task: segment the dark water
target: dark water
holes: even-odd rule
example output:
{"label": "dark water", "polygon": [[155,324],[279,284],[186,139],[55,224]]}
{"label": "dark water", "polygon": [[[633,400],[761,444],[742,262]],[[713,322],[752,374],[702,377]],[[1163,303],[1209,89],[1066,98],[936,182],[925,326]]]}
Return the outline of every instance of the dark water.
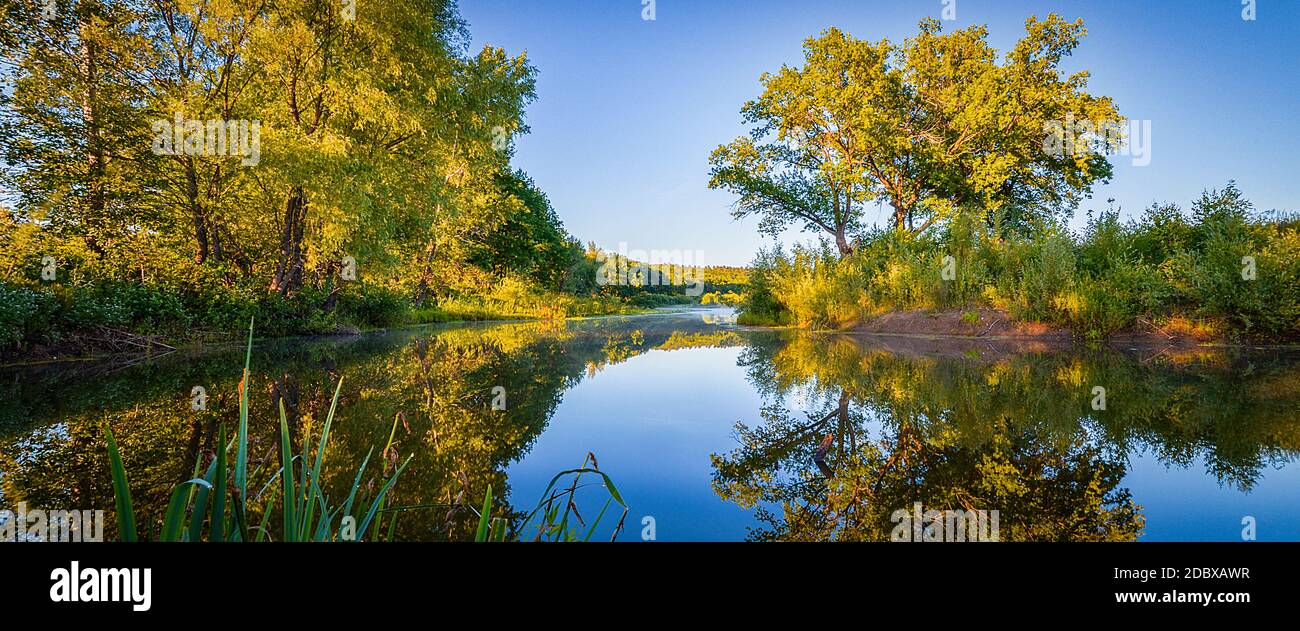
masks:
{"label": "dark water", "polygon": [[[630,505],[620,540],[641,540],[644,517],[652,517],[657,540],[822,539],[889,540],[892,512],[922,503],[925,509],[998,510],[1001,540],[1242,540],[1243,518],[1253,517],[1258,540],[1300,540],[1300,356],[1277,351],[1136,349],[1123,352],[1000,347],[998,343],[749,330],[732,324],[726,309],[580,321],[427,327],[343,340],[258,341],[253,353],[250,426],[253,460],[274,462],[282,400],[296,441],[319,430],[338,379],[344,378],[325,474],[329,488],[345,490],[369,449],[382,450],[396,421],[395,454],[413,457],[388,504],[417,507],[400,513],[394,534],[401,540],[471,539],[476,519],[462,505],[480,501],[488,484],[513,511],[530,511],[552,476],[594,454]],[[0,507],[103,508],[112,522],[112,493],[101,426],[110,421],[122,448],[141,524],[157,524],[171,486],[190,477],[197,457],[212,448],[220,423],[234,432],[242,348],[139,362],[0,370]],[[590,520],[607,496],[588,488],[579,507]],[[199,384],[211,395],[206,411],[191,410],[191,389]],[[504,387],[506,410],[492,410],[493,388]],[[1105,408],[1094,410],[1094,387],[1105,387]],[[601,530],[607,539],[618,517],[605,516]]]}

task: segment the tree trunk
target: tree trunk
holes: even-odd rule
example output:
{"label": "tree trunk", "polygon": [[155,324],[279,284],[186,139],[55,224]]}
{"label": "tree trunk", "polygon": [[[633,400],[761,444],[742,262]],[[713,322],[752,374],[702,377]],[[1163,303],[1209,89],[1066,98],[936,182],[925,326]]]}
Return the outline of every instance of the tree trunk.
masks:
{"label": "tree trunk", "polygon": [[300,288],[302,283],[304,256],[302,244],[307,208],[307,201],[305,192],[301,186],[294,186],[285,204],[282,233],[281,252],[274,276],[269,288],[282,296],[286,296]]}
{"label": "tree trunk", "polygon": [[211,222],[210,234],[211,250],[211,256],[213,260],[219,262],[224,260],[222,244],[220,237],[220,226],[214,218]]}
{"label": "tree trunk", "polygon": [[225,260],[222,244],[220,218],[212,209],[217,207],[217,190],[221,175],[221,168],[217,165],[208,184],[205,197],[207,204],[203,209],[203,215],[205,227],[205,233],[209,242],[209,256],[213,261],[220,262]]}
{"label": "tree trunk", "polygon": [[197,249],[195,257],[196,263],[201,264],[205,263],[209,256],[209,238],[206,219],[199,198],[197,176],[192,158],[185,161],[186,188],[186,197],[194,227]]}
{"label": "tree trunk", "polygon": [[435,239],[431,238],[428,243],[423,254],[419,259],[421,264],[420,269],[420,277],[415,296],[414,302],[414,306],[418,308],[422,307],[425,301],[429,296],[431,292],[432,264],[435,254]]}
{"label": "tree trunk", "polygon": [[890,200],[891,205],[894,211],[894,222],[896,230],[901,232],[908,229],[908,220],[909,214],[907,209],[901,200],[895,198]]}
{"label": "tree trunk", "polygon": [[[79,24],[79,45],[81,78],[84,82],[80,105],[85,125],[88,197],[87,217],[91,225],[98,227],[106,222],[104,215],[106,205],[105,184],[105,156],[96,109],[98,76],[97,53],[92,44],[93,38],[89,32],[90,11],[97,9],[94,4],[82,14]],[[103,254],[104,249],[96,230],[92,230],[85,241],[92,251]]]}
{"label": "tree trunk", "polygon": [[325,313],[330,313],[337,307],[338,299],[342,286],[338,278],[342,270],[341,262],[336,260],[325,263],[322,267],[321,272],[328,292],[326,299],[321,306],[321,310]]}
{"label": "tree trunk", "polygon": [[841,257],[845,257],[849,255],[853,252],[853,249],[846,237],[844,226],[838,226],[835,235],[836,243]]}

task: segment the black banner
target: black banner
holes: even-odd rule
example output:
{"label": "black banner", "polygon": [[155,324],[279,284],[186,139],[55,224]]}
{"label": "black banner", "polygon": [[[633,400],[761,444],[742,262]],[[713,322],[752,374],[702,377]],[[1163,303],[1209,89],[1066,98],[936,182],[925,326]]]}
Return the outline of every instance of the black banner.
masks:
{"label": "black banner", "polygon": [[21,611],[65,621],[72,618],[193,620],[218,601],[230,615],[256,617],[263,607],[292,602],[294,619],[328,622],[343,605],[358,612],[383,611],[385,615],[426,613],[429,607],[461,607],[470,598],[508,599],[514,607],[537,606],[539,611],[570,603],[586,611],[596,607],[652,616],[690,607],[809,607],[811,602],[875,603],[920,608],[970,606],[989,613],[1064,608],[1084,616],[1130,612],[1180,617],[1280,611],[1295,601],[1290,587],[1297,544],[933,544],[624,544],[602,545],[470,544],[53,544],[18,543],[3,546],[8,588],[0,591],[6,611]]}

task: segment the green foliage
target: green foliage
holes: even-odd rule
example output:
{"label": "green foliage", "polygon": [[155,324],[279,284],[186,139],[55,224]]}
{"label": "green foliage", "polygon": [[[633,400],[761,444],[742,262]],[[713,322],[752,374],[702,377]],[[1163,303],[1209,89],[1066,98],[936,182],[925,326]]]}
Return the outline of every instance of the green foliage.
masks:
{"label": "green foliage", "polygon": [[548,199],[522,171],[498,176],[498,183],[508,202],[518,206],[503,223],[476,243],[469,256],[469,262],[502,276],[512,273],[522,275],[543,288],[559,289],[569,268],[575,263],[581,252],[574,249],[575,244],[564,230],[560,221]]}
{"label": "green foliage", "polygon": [[43,310],[43,304],[49,300],[49,295],[23,288],[9,286],[0,282],[0,347],[9,347],[22,341],[25,332],[39,330],[39,321],[36,315]]}
{"label": "green foliage", "polygon": [[743,296],[734,292],[710,292],[703,294],[700,298],[700,304],[738,305],[742,302]]}
{"label": "green foliage", "polygon": [[[536,70],[525,57],[491,47],[471,51],[467,29],[453,1],[397,0],[361,12],[345,21],[318,0],[293,0],[271,4],[241,0],[201,0],[182,4],[95,0],[46,20],[34,8],[8,16],[0,50],[13,89],[0,92],[0,181],[14,205],[0,209],[0,321],[0,353],[31,345],[96,340],[101,328],[176,337],[198,330],[235,333],[254,315],[267,335],[311,334],[402,323],[427,312],[451,313],[477,300],[489,311],[535,315],[539,310],[499,296],[502,284],[523,282],[531,296],[565,290],[576,298],[550,312],[593,312],[594,272],[583,268],[581,246],[567,234],[545,195],[511,163],[513,137],[528,132],[524,112],[535,97]],[[256,156],[249,142],[224,153],[186,133],[184,146],[200,151],[169,151],[177,118],[207,128],[207,122],[243,121],[259,130]],[[54,279],[41,278],[44,257],[57,261]],[[346,256],[356,262],[356,279],[344,274]]]}
{"label": "green foliage", "polygon": [[917,34],[902,43],[860,40],[834,27],[804,41],[804,64],[761,75],[763,92],[740,109],[745,122],[753,126],[751,133],[712,152],[710,186],[736,194],[733,217],[758,216],[760,232],[777,235],[790,226],[832,237],[841,256],[852,252],[865,205],[883,200],[892,207],[891,226],[897,230],[918,233],[948,220],[961,208],[1018,233],[1065,214],[1100,181],[1109,179],[1112,167],[1101,152],[1048,152],[1043,145],[1044,129],[1068,119],[1110,126],[1121,119],[1111,99],[1087,94],[1088,72],[1066,75],[1060,66],[1086,35],[1082,20],[1068,22],[1054,14],[1026,20],[1025,34],[1004,57],[987,43],[988,28],[977,25],[945,34],[939,20],[922,19]]}
{"label": "green foliage", "polygon": [[349,291],[341,294],[339,307],[341,315],[350,321],[366,327],[384,327],[399,324],[407,321],[410,304],[409,300],[397,291],[385,287],[362,284],[356,291]]}
{"label": "green foliage", "polygon": [[[1163,321],[1176,316],[1219,324],[1210,328],[1257,335],[1295,337],[1300,330],[1300,232],[1293,225],[1252,220],[1250,205],[1231,183],[1222,191],[1208,191],[1194,203],[1190,219],[1172,205],[1153,206],[1139,220],[1121,223],[1116,212],[1105,212],[1090,221],[1078,237],[1056,227],[1045,227],[1031,236],[1002,235],[963,214],[955,215],[938,237],[905,235],[892,231],[865,234],[854,253],[839,259],[824,242],[818,247],[799,246],[788,256],[779,251],[761,253],[752,268],[751,285],[741,306],[744,321],[759,323],[788,320],[809,327],[849,327],[886,311],[987,307],[1002,310],[1019,319],[1040,321],[1067,327],[1083,337],[1097,339],[1144,321]],[[1247,256],[1255,259],[1255,279],[1243,278]],[[941,274],[950,255],[954,276],[949,280]]]}
{"label": "green foliage", "polygon": [[774,292],[775,283],[779,280],[784,260],[784,253],[778,248],[760,250],[751,264],[748,278],[749,284],[739,305],[738,323],[753,325],[784,325],[784,316],[789,313],[787,307],[778,301]]}
{"label": "green foliage", "polygon": [[1286,306],[1272,304],[1278,299],[1293,295],[1296,290],[1282,288],[1283,296],[1269,296],[1260,291],[1262,284],[1243,280],[1243,257],[1250,256],[1261,258],[1265,248],[1260,228],[1249,223],[1250,206],[1233,184],[1223,190],[1207,192],[1193,204],[1193,223],[1189,247],[1173,256],[1167,264],[1166,272],[1181,302],[1188,305],[1200,316],[1227,320],[1234,326],[1248,330],[1258,326],[1261,321],[1279,322],[1276,310],[1287,311]]}
{"label": "green foliage", "polygon": [[[611,531],[610,540],[614,540],[622,529],[629,508],[609,476],[599,470],[595,456],[589,453],[579,468],[558,473],[549,482],[535,508],[529,513],[517,519],[501,517],[492,518],[493,503],[492,486],[488,487],[479,515],[475,542],[496,542],[525,540],[559,542],[589,541],[597,532],[602,521],[613,504],[623,508],[618,521]],[[606,491],[607,497],[600,510],[589,524],[579,515],[577,497],[579,489],[597,484]],[[579,485],[584,475],[597,477],[598,482]],[[567,477],[569,484],[561,484]]]}

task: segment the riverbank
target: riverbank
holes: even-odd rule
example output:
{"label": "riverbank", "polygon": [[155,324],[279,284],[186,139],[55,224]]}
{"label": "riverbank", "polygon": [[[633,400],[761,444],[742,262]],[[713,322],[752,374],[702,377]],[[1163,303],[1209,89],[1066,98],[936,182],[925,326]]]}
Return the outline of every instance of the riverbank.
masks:
{"label": "riverbank", "polygon": [[[982,338],[1032,341],[1051,345],[1070,344],[1080,340],[1079,336],[1068,328],[1043,322],[1018,320],[1005,311],[983,308],[968,310],[917,310],[882,314],[850,329],[858,333]],[[1293,342],[1294,340],[1259,340],[1233,339],[1221,333],[1212,325],[1194,322],[1181,318],[1170,318],[1158,324],[1142,318],[1133,325],[1115,331],[1095,342],[1113,346],[1150,345],[1187,347],[1216,344],[1227,345],[1252,345],[1260,343]]]}
{"label": "riverbank", "polygon": [[[74,362],[96,362],[119,359],[127,364],[174,353],[201,353],[205,351],[242,345],[246,339],[242,333],[194,330],[185,335],[151,336],[124,331],[109,330],[104,332],[75,335],[56,343],[31,345],[23,349],[0,351],[0,368],[8,368]],[[312,341],[339,340],[384,333],[388,331],[438,325],[479,324],[554,321],[561,322],[691,310],[693,307],[661,307],[655,308],[627,306],[619,310],[597,315],[579,315],[564,317],[511,316],[486,311],[470,312],[456,312],[437,310],[424,310],[426,316],[436,314],[441,317],[426,317],[386,327],[357,327],[350,324],[338,325],[334,331],[258,337],[258,341],[285,339]]]}
{"label": "riverbank", "polygon": [[[237,345],[244,341],[238,333],[201,330],[189,331],[183,334],[150,335],[112,329],[105,329],[97,332],[91,331],[75,333],[56,342],[44,344],[32,344],[20,349],[10,349],[0,352],[0,367],[6,367],[80,361],[98,361],[115,358],[133,359],[155,357],[178,352],[201,352],[206,349]],[[386,331],[387,327],[360,328],[350,324],[343,324],[328,332],[295,334],[284,336],[274,336],[265,339],[282,339],[287,338],[311,340],[341,339]],[[398,326],[415,326],[430,324],[488,321],[522,321],[526,319],[498,317],[477,319],[473,318],[439,320],[405,323]]]}
{"label": "riverbank", "polygon": [[267,293],[238,300],[219,292],[200,298],[158,287],[121,283],[103,287],[28,287],[0,284],[0,365],[172,352],[206,345],[242,342],[250,319],[258,323],[258,330],[271,338],[348,336],[387,328],[439,323],[560,319],[567,317],[637,313],[648,308],[613,296],[579,296],[555,292],[526,292],[504,298],[489,296],[456,296],[418,308],[393,291],[373,289],[341,293],[332,305],[328,296],[310,289],[284,298]]}
{"label": "riverbank", "polygon": [[[848,325],[826,330],[854,334],[936,340],[937,344],[911,344],[907,345],[929,349],[927,353],[942,354],[945,343],[997,341],[1000,352],[1039,352],[1062,349],[1082,344],[1120,349],[1135,347],[1187,349],[1202,347],[1259,347],[1300,348],[1300,337],[1252,336],[1229,331],[1209,321],[1195,321],[1180,317],[1163,318],[1158,323],[1141,317],[1132,325],[1116,330],[1101,338],[1084,337],[1067,327],[1039,321],[1017,319],[1005,311],[989,308],[972,309],[913,310],[882,313]],[[759,328],[783,328],[780,323],[746,321],[742,314],[739,324]]]}
{"label": "riverbank", "polygon": [[1056,225],[1022,232],[1008,231],[962,214],[942,229],[920,234],[879,230],[865,233],[848,252],[832,250],[827,244],[761,251],[754,263],[740,317],[742,324],[790,324],[803,328],[953,335],[1083,339],[1095,344],[1132,340],[1182,344],[1288,344],[1300,342],[1300,222],[1271,220],[1258,212],[1231,183],[1224,191],[1205,191],[1186,214],[1174,205],[1152,207],[1139,217],[1121,221],[1117,211],[1106,211],[1077,233]]}

